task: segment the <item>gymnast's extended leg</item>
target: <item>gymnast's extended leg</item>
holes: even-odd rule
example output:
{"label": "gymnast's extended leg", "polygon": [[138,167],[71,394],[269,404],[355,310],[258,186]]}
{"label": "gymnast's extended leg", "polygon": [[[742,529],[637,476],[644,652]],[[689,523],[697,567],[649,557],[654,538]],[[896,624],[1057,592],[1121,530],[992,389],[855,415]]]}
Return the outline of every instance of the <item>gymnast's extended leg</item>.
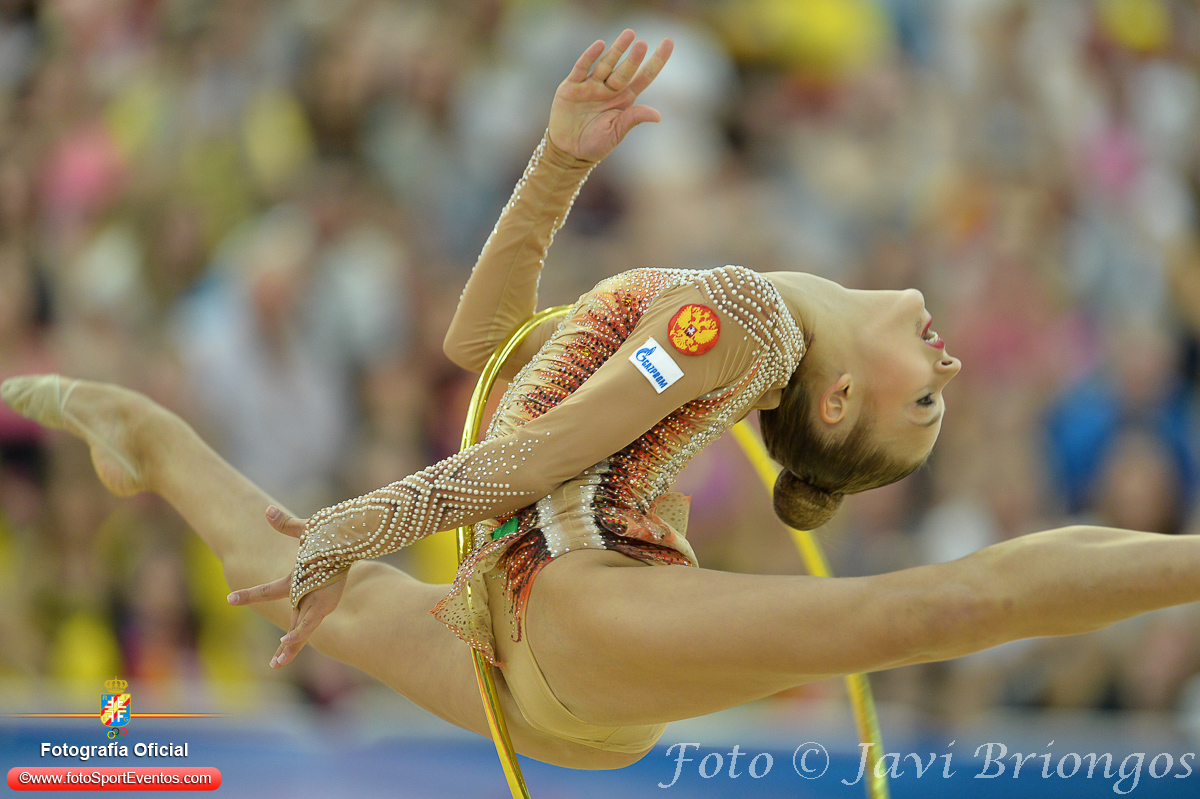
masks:
{"label": "gymnast's extended leg", "polygon": [[569,552],[546,566],[533,586],[527,610],[526,633],[553,690],[579,718],[601,725],[645,724],[691,717],[739,704],[820,678],[958,657],[1016,639],[1085,633],[1150,610],[1200,600],[1200,537],[1163,535],[1093,527],[1068,527],[1009,540],[956,561],[863,578],[827,578],[733,574],[681,566],[625,568],[637,562],[615,552]]}
{"label": "gymnast's extended leg", "polygon": [[[63,428],[86,439],[103,483],[120,496],[147,489],[160,495],[178,511],[220,559],[231,588],[245,588],[274,580],[288,573],[295,563],[297,541],[270,528],[264,512],[274,501],[217,455],[183,420],[138,393],[110,385],[63,379],[61,395],[53,381],[12,380],[5,385],[4,400],[20,411],[52,427]],[[441,718],[484,736],[489,736],[468,647],[428,612],[445,593],[445,586],[425,584],[386,564],[367,560],[353,565],[339,606],[314,633],[310,642],[319,650],[369,674]],[[503,708],[516,750],[545,761],[577,768],[613,768],[628,764],[637,757],[559,741],[528,727],[502,681],[498,679]],[[290,607],[286,600],[255,603],[251,607],[281,629],[289,629]]]}

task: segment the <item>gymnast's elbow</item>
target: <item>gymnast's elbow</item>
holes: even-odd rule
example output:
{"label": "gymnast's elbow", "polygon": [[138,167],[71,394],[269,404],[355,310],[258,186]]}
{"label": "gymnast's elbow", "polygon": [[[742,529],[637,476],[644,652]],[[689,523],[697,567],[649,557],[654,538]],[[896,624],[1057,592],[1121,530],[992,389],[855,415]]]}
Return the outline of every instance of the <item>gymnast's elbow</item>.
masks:
{"label": "gymnast's elbow", "polygon": [[447,358],[456,365],[470,372],[481,373],[490,355],[485,343],[474,343],[456,329],[456,325],[452,322],[443,342],[443,351]]}

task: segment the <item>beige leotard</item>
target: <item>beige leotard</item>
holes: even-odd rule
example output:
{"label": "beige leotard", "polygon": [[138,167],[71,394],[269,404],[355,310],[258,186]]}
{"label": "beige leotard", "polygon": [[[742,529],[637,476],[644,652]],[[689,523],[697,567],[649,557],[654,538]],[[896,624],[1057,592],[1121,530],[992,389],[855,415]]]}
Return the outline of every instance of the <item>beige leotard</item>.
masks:
{"label": "beige leotard", "polygon": [[[688,459],[753,409],[774,406],[805,351],[802,335],[778,292],[764,276],[743,267],[729,266],[705,271],[637,269],[609,278],[581,297],[563,320],[542,324],[501,370],[510,383],[482,443],[388,486],[317,512],[308,522],[293,580],[292,599],[342,576],[355,560],[384,554],[440,530],[475,523],[475,550],[433,613],[495,664],[491,613],[499,609],[465,601],[464,588],[471,583],[473,599],[488,596],[487,585],[501,583],[514,642],[521,637],[521,616],[532,580],[544,564],[574,548],[609,548],[650,563],[697,565],[686,539],[687,499],[666,491]],[[547,250],[592,166],[559,150],[544,137],[485,246],[465,289],[446,338],[445,351],[460,365],[478,372],[497,346],[536,310],[539,278]]]}

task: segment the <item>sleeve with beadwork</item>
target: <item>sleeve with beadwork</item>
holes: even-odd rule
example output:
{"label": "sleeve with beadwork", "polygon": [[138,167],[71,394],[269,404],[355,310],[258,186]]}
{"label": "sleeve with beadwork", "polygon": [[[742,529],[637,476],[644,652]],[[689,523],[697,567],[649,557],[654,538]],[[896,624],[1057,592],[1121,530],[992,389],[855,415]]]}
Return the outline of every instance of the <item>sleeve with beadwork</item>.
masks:
{"label": "sleeve with beadwork", "polygon": [[[307,522],[290,591],[294,604],[309,591],[341,578],[354,561],[391,552],[437,531],[487,519],[532,504],[590,466],[623,449],[682,405],[734,382],[759,366],[768,349],[764,336],[772,309],[748,298],[738,307],[718,307],[704,289],[688,283],[665,292],[650,306],[623,345],[576,390],[555,407],[507,435],[488,440],[388,486],[317,512]],[[718,321],[718,335],[702,341],[701,353],[689,355],[667,343],[675,316],[688,307],[704,306]]]}
{"label": "sleeve with beadwork", "polygon": [[[582,185],[595,164],[575,158],[556,147],[546,134],[538,146],[484,247],[463,292],[443,345],[444,352],[457,364],[471,371],[480,372],[494,350],[536,311],[540,275],[548,250],[556,232],[561,228]],[[502,373],[506,378],[532,356],[553,331],[557,323],[546,322],[540,329],[533,331]]]}

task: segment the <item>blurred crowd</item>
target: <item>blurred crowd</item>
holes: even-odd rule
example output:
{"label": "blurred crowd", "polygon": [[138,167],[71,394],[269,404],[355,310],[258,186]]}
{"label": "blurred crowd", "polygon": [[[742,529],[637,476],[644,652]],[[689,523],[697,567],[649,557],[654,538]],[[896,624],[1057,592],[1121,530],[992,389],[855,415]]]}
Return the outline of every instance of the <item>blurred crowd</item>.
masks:
{"label": "blurred crowd", "polygon": [[[1078,520],[1173,535],[1200,532],[1196,402],[1200,373],[1200,8],[1187,0],[663,0],[636,2],[526,0],[0,0],[0,377],[52,370],[141,389],[191,422],[230,462],[301,515],[400,478],[455,451],[473,379],[441,355],[443,332],[477,253],[542,132],[555,87],[587,44],[631,26],[646,40],[675,39],[673,59],[643,99],[663,112],[662,124],[638,128],[592,176],[546,263],[542,304],[569,302],[605,276],[638,266],[812,271],[857,288],[920,288],[949,351],[963,360],[936,452],[926,468],[894,486],[851,498],[822,536],[839,574],[868,574],[959,557],[993,542]],[[324,708],[357,691],[365,678],[310,652],[287,675],[266,674],[274,638],[255,617],[226,607],[220,567],[174,513],[152,496],[117,502],[94,479],[85,446],[0,411],[0,679],[84,685],[88,696],[115,673],[161,694],[277,680]],[[936,718],[1002,706],[1198,712],[1200,698],[1200,614],[1185,606],[1076,639],[1024,641],[947,664],[899,670],[875,678],[880,697]],[[705,567],[751,572],[802,572],[799,557],[735,444],[723,439],[692,462],[678,488],[694,496],[689,537]],[[425,579],[448,580],[444,554],[418,547],[389,559]]]}

